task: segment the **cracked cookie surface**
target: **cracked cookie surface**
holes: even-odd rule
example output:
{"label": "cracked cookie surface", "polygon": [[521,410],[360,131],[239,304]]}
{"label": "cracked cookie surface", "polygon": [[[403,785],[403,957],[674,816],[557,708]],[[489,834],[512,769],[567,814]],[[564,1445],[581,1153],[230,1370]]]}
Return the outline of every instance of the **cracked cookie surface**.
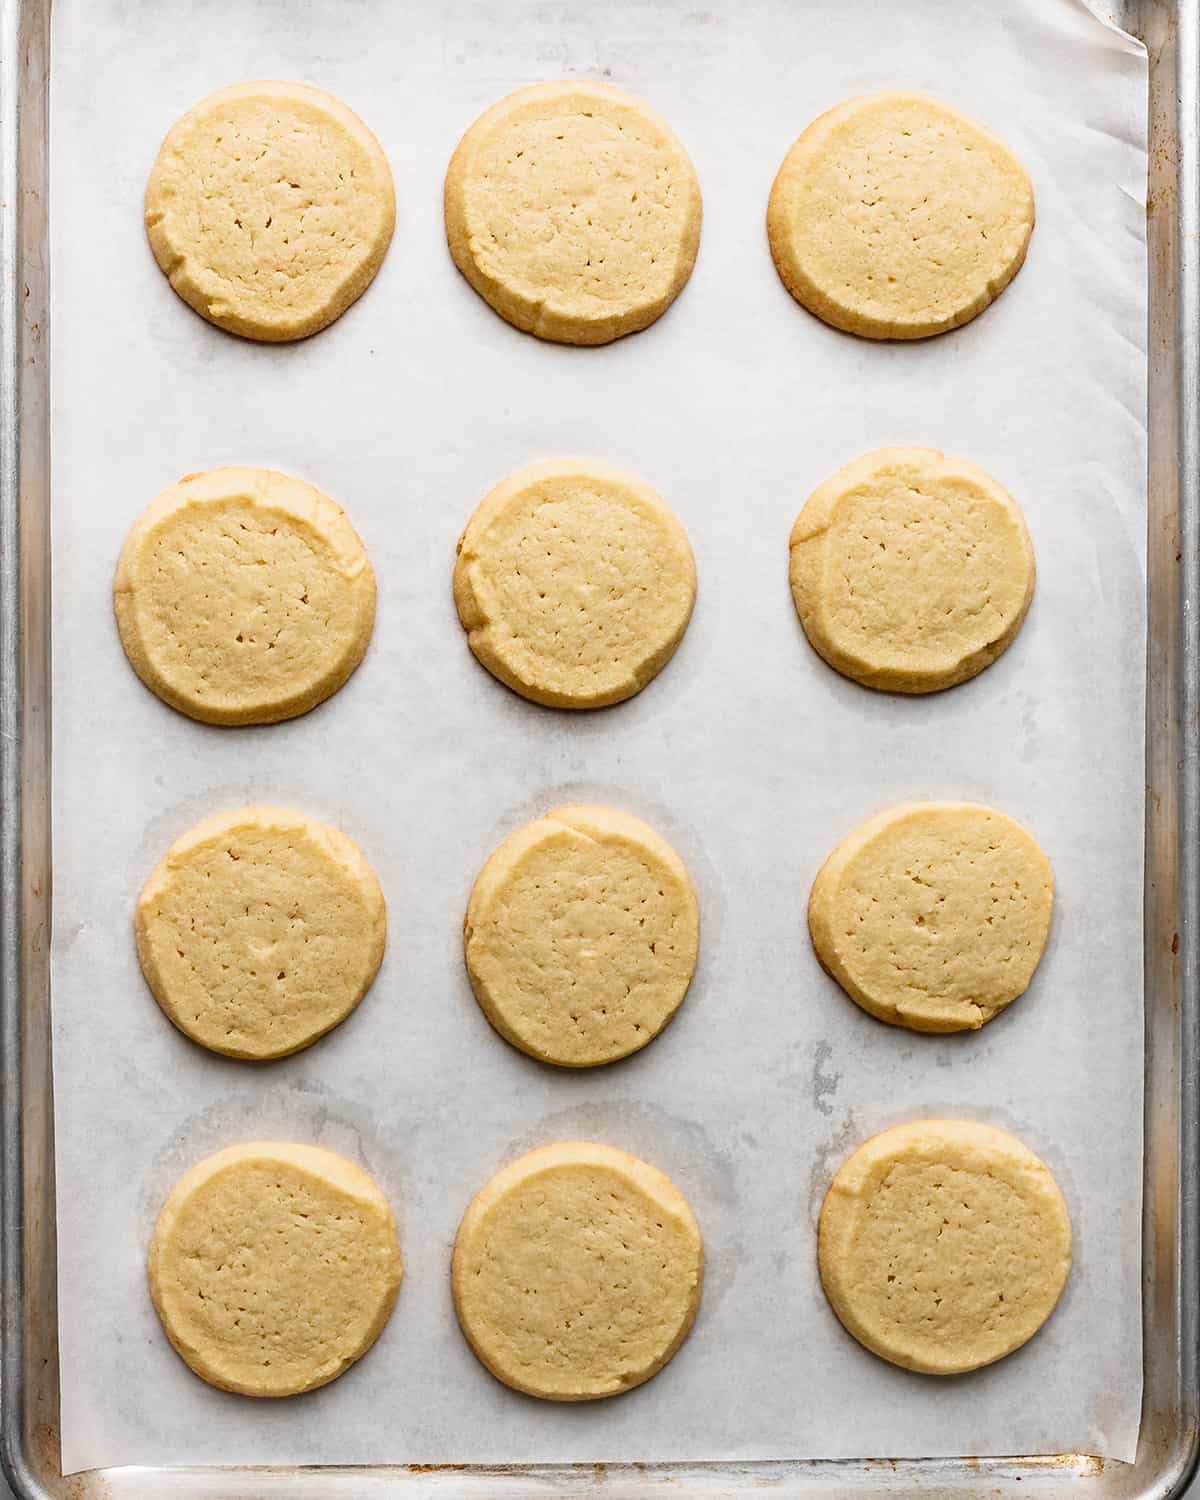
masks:
{"label": "cracked cookie surface", "polygon": [[452,1290],[461,1328],[476,1355],[497,1379],[522,1392],[549,1400],[582,1401],[620,1394],[648,1380],[670,1360],[687,1336],[701,1301],[704,1256],[700,1228],[684,1196],[663,1172],[620,1150],[588,1142],[560,1142],[528,1153],[499,1172],[472,1201],[458,1229],[452,1260]]}
{"label": "cracked cookie surface", "polygon": [[263,80],[234,85],[206,97],[171,126],[152,169],[145,193],[145,224],[155,258],[179,296],[211,323],[248,338],[279,343],[309,336],[337,319],[368,287],[387,252],[396,219],[391,173],[378,141],[358,116],[334,97],[307,85]]}
{"label": "cracked cookie surface", "polygon": [[447,169],[444,203],[447,238],[453,261],[472,287],[510,324],[546,340],[583,345],[602,344],[647,327],[666,311],[690,276],[699,244],[702,195],[688,154],[663,120],[634,96],[606,84],[572,81],[532,85],[507,96],[480,116],[463,137]]}
{"label": "cracked cookie surface", "polygon": [[696,590],[695,562],[687,536],[677,518],[650,486],[622,470],[600,463],[550,462],[523,468],[497,485],[474,512],[459,541],[453,581],[456,606],[473,654],[493,675],[527,699],[554,707],[588,708],[617,703],[638,693],[672,657],[690,621]]}
{"label": "cracked cookie surface", "polygon": [[935,1375],[961,1374],[1002,1358],[1029,1340],[1050,1316],[1064,1288],[1071,1267],[1072,1233],[1064,1197],[1044,1163],[1014,1136],[983,1123],[951,1120],[923,1120],[891,1128],[869,1139],[838,1170],[823,1201],[818,1234],[819,1268],[824,1291],[846,1331],[873,1353],[904,1368]]}
{"label": "cracked cookie surface", "polygon": [[1033,597],[1036,575],[1033,549],[1021,511],[1004,489],[976,466],[924,447],[898,447],[874,451],[841,468],[814,491],[794,523],[789,542],[789,577],[795,604],[810,643],[835,670],[867,687],[906,693],[938,692],[977,675],[1001,655],[1018,633]]}
{"label": "cracked cookie surface", "polygon": [[141,680],[166,703],[195,719],[214,724],[271,723],[305,713],[341,687],[363,658],[375,622],[375,577],[362,542],[340,507],[309,484],[268,470],[226,468],[187,477],[152,501],[132,528],[121,551],[114,583],[114,607],[125,653]]}
{"label": "cracked cookie surface", "polygon": [[176,841],[147,880],[136,905],[135,934],[142,970],[162,1010],[181,1031],[210,1050],[232,1057],[261,1059],[284,1056],[306,1047],[344,1020],[369,988],[382,960],[386,938],[385,904],[377,879],[358,847],[342,833],[290,809],[253,805],[207,818]]}
{"label": "cracked cookie surface", "polygon": [[691,881],[677,853],[646,824],[628,814],[604,806],[562,806],[509,835],[490,856],[474,883],[464,923],[464,955],[474,994],[488,1019],[503,1038],[538,1060],[568,1067],[592,1067],[624,1057],[650,1043],[674,1015],[689,988],[699,950],[699,911]]}
{"label": "cracked cookie surface", "polygon": [[148,1253],[147,1272],[152,1301],[173,1348],[199,1377],[221,1389],[255,1397],[281,1397],[315,1389],[337,1378],[369,1349],[386,1325],[398,1294],[402,1271],[396,1224],[388,1201],[374,1181],[353,1162],[324,1148],[286,1142],[256,1141],[220,1150],[185,1173],[168,1196],[157,1221]]}
{"label": "cracked cookie surface", "polygon": [[770,248],[782,281],[794,298],[824,321],[847,332],[878,339],[919,339],[966,324],[997,298],[1022,266],[1034,222],[1034,196],[1028,176],[1009,150],[983,127],[936,100],[902,92],[854,98],[824,113],[806,129],[788,152],[771,191],[767,219]]}
{"label": "cracked cookie surface", "polygon": [[1055,888],[1049,862],[1030,834],[1006,814],[978,804],[945,802],[904,804],[868,820],[839,843],[814,879],[808,909],[810,935],[819,962],[857,1004],[884,1022],[927,1033],[979,1029],[1026,990],[1041,958],[1050,928]]}

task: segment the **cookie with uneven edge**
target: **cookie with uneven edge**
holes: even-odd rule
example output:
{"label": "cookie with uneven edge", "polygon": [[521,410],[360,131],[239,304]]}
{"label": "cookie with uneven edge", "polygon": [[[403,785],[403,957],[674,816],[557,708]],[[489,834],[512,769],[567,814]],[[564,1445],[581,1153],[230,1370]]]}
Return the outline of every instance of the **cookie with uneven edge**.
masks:
{"label": "cookie with uneven edge", "polygon": [[308,1046],[347,1017],[374,981],[386,943],[386,906],[375,874],[357,846],[341,832],[286,808],[251,806],[207,818],[174,843],[149,878],[136,905],[135,930],[139,960],[148,983],[163,1012],[185,1034],[212,1051],[232,1057],[258,1059],[282,1057]]}
{"label": "cookie with uneven edge", "polygon": [[370,1348],[387,1323],[399,1290],[402,1268],[395,1220],[386,1197],[368,1175],[344,1157],[316,1146],[258,1141],[227,1148],[203,1160],[181,1177],[161,1210],[150,1245],[147,1266],[150,1294],[165,1332],[175,1350],[198,1376],[220,1389],[256,1397],[281,1397],[311,1390],[334,1380]]}
{"label": "cookie with uneven edge", "polygon": [[620,1394],[648,1380],[671,1359],[691,1329],[701,1298],[704,1260],[701,1233],[686,1199],[664,1173],[622,1151],[588,1142],[564,1142],[534,1150],[500,1171],[474,1198],[458,1229],[452,1261],[452,1287],[459,1323],[475,1354],[497,1379],[526,1394],[555,1401],[582,1401]]}
{"label": "cookie with uneven edge", "polygon": [[770,248],[782,281],[794,298],[824,321],[844,331],[876,339],[915,339],[937,334],[969,322],[998,297],[1022,266],[1034,222],[1034,194],[1027,174],[1005,145],[981,126],[938,101],[902,92],[855,98],[824,113],[805,130],[785,157],[771,192],[767,220]]}
{"label": "cookie with uneven edge", "polygon": [[277,342],[305,338],[332,323],[363,293],[377,272],[390,243],[395,221],[394,189],[388,164],[376,137],[348,107],[321,90],[302,84],[262,80],[238,84],[211,94],[182,116],[167,133],[151,172],[145,193],[145,222],[153,254],[178,295],[209,322],[250,339]]}
{"label": "cookie with uneven edge", "polygon": [[969,803],[942,802],[905,804],[870,818],[841,842],[818,872],[809,899],[808,920],[814,950],[823,967],[858,1005],[884,1022],[924,1033],[979,1029],[1027,989],[1042,955],[1051,923],[1054,887],[1049,861],[1029,833],[1014,820],[988,807]]}
{"label": "cookie with uneven edge", "polygon": [[592,1067],[624,1057],[653,1041],[682,1003],[695,969],[699,942],[699,911],[692,884],[681,859],[661,837],[637,818],[603,806],[562,806],[513,833],[491,854],[473,886],[464,924],[464,954],[471,983],[480,1007],[499,1034],[533,1058],[566,1067]]}
{"label": "cookie with uneven edge", "polygon": [[1016,637],[1033,597],[1036,573],[1032,544],[1020,509],[1003,488],[976,466],[925,447],[879,449],[845,466],[815,490],[794,522],[789,545],[789,575],[795,604],[810,643],[836,671],[868,687],[904,693],[936,692],[970,679],[994,661]]}
{"label": "cookie with uneven edge", "polygon": [[445,183],[445,224],[452,260],[471,286],[508,322],[543,339],[577,345],[600,345],[649,326],[669,307],[689,278],[698,250],[702,199],[692,163],[667,124],[637,98],[612,86],[578,80],[534,85],[517,91],[488,109],[466,132],[449,165]]}
{"label": "cookie with uneven edge", "polygon": [[376,581],[365,547],[341,508],[309,484],[271,471],[232,467],[188,476],[156,498],[135,522],[122,548],[114,582],[114,610],[126,656],[143,683],[172,708],[203,722],[228,725],[277,722],[305,713],[339,689],[362,660],[374,626]]}
{"label": "cookie with uneven edge", "polygon": [[949,1120],[921,1120],[884,1131],[863,1144],[836,1173],[825,1198],[818,1225],[819,1269],[826,1296],[846,1330],[867,1349],[895,1365],[936,1376],[963,1373],[997,1361],[1026,1343],[1049,1318],[1065,1286],[1071,1265],[1072,1233],[1067,1208],[1057,1184],[1042,1161],[1011,1134],[980,1123]]}
{"label": "cookie with uneven edge", "polygon": [[606,464],[552,461],[522,469],[500,483],[476,509],[460,539],[454,574],[454,599],[473,654],[493,675],[524,697],[551,707],[590,708],[621,702],[639,692],[673,656],[690,619],[696,592],[695,562],[685,531],[655,491],[636,477]]}

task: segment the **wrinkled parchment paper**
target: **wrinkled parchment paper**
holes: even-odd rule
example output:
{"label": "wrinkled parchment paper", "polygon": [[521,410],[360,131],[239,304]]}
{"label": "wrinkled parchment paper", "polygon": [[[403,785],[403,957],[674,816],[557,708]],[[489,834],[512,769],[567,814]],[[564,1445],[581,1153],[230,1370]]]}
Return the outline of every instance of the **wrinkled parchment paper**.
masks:
{"label": "wrinkled parchment paper", "polygon": [[[1135,1451],[1140,1395],[1145,289],[1145,57],[1075,0],[612,0],[427,0],[55,0],[53,85],[54,1013],[64,1465],[108,1464],[674,1460]],[[343,692],[308,717],[269,729],[206,729],[161,706],[126,667],[110,612],[110,578],[125,530],[151,497],[185,473],[228,462],[277,467],[314,482],[345,506],[375,560],[379,619],[367,660]],[[441,227],[441,175],[461,131],[513,86],[567,75],[612,78],[664,113],[692,154],[706,198],[702,247],[691,284],[654,329],[601,350],[552,347],[510,330],[451,267]],[[498,1166],[534,1144],[579,1135],[623,1146],[667,1170],[692,1201],[707,1239],[708,1283],[695,1333],[661,1376],[626,1398],[571,1407],[522,1399],[491,1380],[458,1335],[447,1281],[451,1241],[465,1203]],[[397,1210],[407,1274],[395,1314],[375,1350],[336,1384],[303,1399],[259,1403],[210,1390],[167,1347],[146,1294],[142,1259],[158,1206],[180,1172],[211,1150],[256,1135],[311,1140],[349,1153],[381,1181]],[[1076,1233],[1076,1263],[1060,1310],[1023,1352],[971,1377],[938,1381],[886,1366],[845,1336],[821,1296],[813,1251],[816,1214],[831,1172],[867,1134],[929,1114],[982,1118],[1013,1130],[1048,1161],[1067,1195]],[[783,153],[810,118],[849,95],[888,87],[934,93],[999,131],[1032,173],[1039,216],[1026,267],[995,307],[962,331],[916,345],[879,345],[833,333],[791,302],[772,268],[763,227],[768,190]],[[143,183],[164,131],[181,111],[218,85],[263,75],[320,84],[361,112],[387,150],[398,187],[397,235],[373,289],[331,329],[298,346],[255,346],[208,327],[176,298],[152,261],[140,223]],[[299,1057],[259,1067],[208,1056],[168,1025],[140,979],[130,927],[135,894],[170,840],[209,812],[257,800],[294,804],[347,830],[375,864],[389,902],[389,956],[374,988],[347,1024]],[[633,1060],[583,1075],[541,1068],[498,1040],[475,1006],[461,965],[460,920],[474,873],[504,834],[557,802],[607,800],[650,820],[687,859],[703,908],[702,959],[690,997],[668,1032]],[[787,531],[806,494],[837,466],[876,445],[933,444],[982,464],[1018,497],[1037,548],[1039,592],[1016,645],[982,677],[945,695],[907,700],[868,692],[830,673],[803,640],[786,584]],[[573,715],[527,705],[490,678],[468,655],[449,592],[454,540],[493,482],[526,461],[577,454],[625,464],[656,486],[685,522],[698,558],[700,602],[679,655],[639,698],[609,711]],[[835,841],[870,813],[904,799],[985,800],[1026,822],[1053,860],[1060,898],[1049,948],[1030,992],[979,1034],[938,1039],[886,1029],[853,1007],[816,966],[802,918],[811,877]]]}

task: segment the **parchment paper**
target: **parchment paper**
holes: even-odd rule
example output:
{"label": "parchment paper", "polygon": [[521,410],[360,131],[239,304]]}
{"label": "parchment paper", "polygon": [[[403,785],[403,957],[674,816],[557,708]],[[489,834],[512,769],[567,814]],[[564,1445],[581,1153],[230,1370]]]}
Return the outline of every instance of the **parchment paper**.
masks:
{"label": "parchment paper", "polygon": [[[69,1469],[109,1464],[673,1460],[1083,1452],[1131,1459],[1140,1405],[1139,1246],[1141,1179],[1146,67],[1142,51],[1071,0],[612,0],[427,0],[55,0],[53,96],[55,1062],[64,1464]],[[572,74],[620,81],[662,111],[692,154],[706,197],[700,260],[680,302],[650,331],[600,350],[556,348],[510,330],[458,278],[443,244],[441,174],[461,132],[485,106],[521,83]],[[270,729],[206,729],[160,705],[126,666],[110,613],[110,578],[125,530],[151,497],[185,473],[228,462],[277,467],[309,479],[344,504],[375,560],[379,618],[367,660],[344,690],[310,716]],[[695,1333],[661,1376],[626,1398],[571,1407],[525,1400],[492,1381],[459,1337],[447,1282],[452,1234],[471,1195],[502,1164],[534,1144],[580,1135],[623,1146],[667,1170],[692,1201],[707,1239],[708,1281]],[[157,1209],[179,1172],[215,1148],[256,1135],[311,1140],[348,1152],[383,1184],[398,1212],[407,1277],[378,1347],[343,1378],[309,1398],[259,1403],[210,1390],[170,1351],[147,1298],[142,1261]],[[1033,175],[1039,216],[1026,267],[997,305],[961,332],[916,345],[880,345],[831,332],[790,300],[770,263],[763,218],[773,173],[802,126],[847,95],[895,86],[934,93],[998,130]],[[1023,1352],[969,1378],[938,1380],[900,1372],[858,1348],[826,1308],[816,1273],[813,1229],[830,1173],[869,1133],[929,1114],[982,1118],[1013,1130],[1049,1162],[1068,1199],[1076,1234],[1075,1266],[1060,1310]],[[178,301],[153,263],[140,223],[143,182],[166,127],[212,88],[261,75],[313,82],[347,100],[380,135],[398,184],[398,232],[375,286],[331,329],[296,347],[255,346],[211,328]],[[355,1016],[308,1052],[264,1067],[216,1059],[189,1043],[162,1017],[140,978],[130,927],[137,890],[170,841],[205,814],[257,800],[294,804],[347,830],[375,864],[389,903],[385,968]],[[496,1038],[474,1003],[461,965],[460,920],[475,871],[503,835],[557,801],[611,800],[660,828],[690,865],[703,909],[702,959],[691,994],[668,1032],[633,1060],[582,1075],[541,1068]],[[831,673],[804,642],[786,584],[787,531],[812,486],[865,449],[911,441],[970,457],[1009,487],[1027,514],[1039,565],[1038,597],[1016,643],[994,668],[951,693],[909,700],[869,692]],[[589,715],[538,709],[496,684],[469,656],[449,591],[454,541],[492,483],[528,460],[577,454],[625,464],[656,486],[685,522],[699,562],[699,606],[676,660],[633,702]],[[835,841],[870,813],[907,798],[979,798],[1027,822],[1052,858],[1060,897],[1049,949],[1029,993],[981,1033],[938,1039],[884,1028],[848,1002],[814,962],[803,921],[810,879]]]}

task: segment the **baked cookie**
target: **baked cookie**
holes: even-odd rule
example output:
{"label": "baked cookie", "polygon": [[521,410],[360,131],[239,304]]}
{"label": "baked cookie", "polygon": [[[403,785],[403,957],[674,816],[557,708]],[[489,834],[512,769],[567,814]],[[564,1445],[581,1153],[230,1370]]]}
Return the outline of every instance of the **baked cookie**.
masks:
{"label": "baked cookie", "polygon": [[1023,516],[1012,498],[990,477],[970,463],[927,448],[903,447],[874,451],[840,469],[812,493],[791,531],[789,575],[795,604],[810,643],[832,668],[868,687],[906,693],[934,692],[968,680],[992,663],[1014,639],[1032,600],[1036,574],[1033,550]]}
{"label": "baked cookie", "polygon": [[473,654],[494,676],[529,700],[557,707],[588,708],[617,703],[638,693],[673,655],[689,622],[696,593],[695,561],[687,537],[677,518],[646,483],[616,468],[599,463],[549,462],[522,469],[500,483],[477,508],[460,538],[454,576],[454,599]]}
{"label": "baked cookie", "polygon": [[966,324],[997,298],[1022,266],[1034,221],[1034,197],[1028,176],[1005,146],[981,126],[937,101],[900,92],[853,99],[823,114],[806,129],[787,154],[770,194],[767,223],[771,251],[784,286],[809,310],[834,327],[875,339],[915,339]]}
{"label": "baked cookie", "polygon": [[362,660],[374,626],[376,581],[363,544],[341,508],[310,485],[271,471],[231,467],[188,476],[156,498],[136,521],[122,548],[114,582],[114,608],[126,656],[142,681],[167,704],[195,719],[214,724],[272,723],[305,713],[340,688]]}
{"label": "baked cookie", "polygon": [[980,804],[942,802],[901,805],[867,820],[836,847],[815,878],[808,907],[809,930],[819,962],[857,1004],[884,1022],[923,1032],[948,1032],[981,1027],[1027,989],[1045,947],[1053,908],[1053,876],[1045,855],[1026,830],[1008,816]]}
{"label": "baked cookie", "polygon": [[154,1305],[172,1347],[199,1377],[221,1389],[257,1397],[287,1396],[320,1387],[338,1377],[370,1348],[388,1321],[402,1277],[396,1225],[387,1199],[368,1175],[344,1157],[316,1146],[254,1141],[222,1150],[184,1173],[162,1207],[149,1249],[147,1278]]}
{"label": "baked cookie", "polygon": [[475,1354],[497,1379],[526,1394],[559,1401],[587,1400],[618,1394],[645,1382],[669,1361],[690,1330],[701,1300],[704,1249],[698,1225],[685,1198],[663,1173],[623,1151],[591,1143],[567,1141],[532,1151],[499,1172],[472,1201],[460,1225],[453,1252],[452,1288],[460,1325]]}
{"label": "baked cookie", "polygon": [[208,1049],[232,1057],[258,1059],[281,1057],[306,1047],[344,1020],[369,988],[382,961],[386,937],[385,905],[378,881],[357,846],[341,832],[284,808],[251,806],[203,820],[172,845],[143,888],[136,907],[135,930],[139,960],[148,983],[164,1013],[181,1031]]}
{"label": "baked cookie", "polygon": [[464,922],[464,954],[473,989],[483,1012],[503,1038],[538,1060],[568,1067],[591,1067],[625,1057],[653,1040],[674,1014],[686,994],[697,961],[700,913],[688,873],[676,852],[646,824],[628,814],[604,806],[562,806],[513,833],[492,853],[475,881]]}
{"label": "baked cookie", "polygon": [[966,1372],[998,1360],[1028,1341],[1050,1316],[1064,1287],[1071,1265],[1072,1229],[1062,1194],[1044,1163],[1013,1136],[985,1124],[951,1120],[923,1120],[886,1130],[863,1144],[836,1173],[825,1198],[819,1221],[819,1268],[824,1291],[845,1329],[872,1353],[905,1368],[939,1376]]}
{"label": "baked cookie", "polygon": [[467,131],[450,161],[445,183],[445,224],[452,260],[473,288],[508,322],[543,339],[577,345],[600,345],[649,326],[667,309],[686,283],[696,258],[701,224],[701,194],[691,161],[669,127],[637,98],[609,85],[578,81],[540,84],[518,90],[487,110]]}
{"label": "baked cookie", "polygon": [[316,88],[292,82],[246,82],[212,93],[180,118],[166,135],[151,172],[145,194],[145,224],[155,258],[179,296],[210,322],[248,338],[275,343],[312,335],[339,317],[368,287],[386,254],[395,222],[394,190],[387,161],[374,135],[348,107]]}

